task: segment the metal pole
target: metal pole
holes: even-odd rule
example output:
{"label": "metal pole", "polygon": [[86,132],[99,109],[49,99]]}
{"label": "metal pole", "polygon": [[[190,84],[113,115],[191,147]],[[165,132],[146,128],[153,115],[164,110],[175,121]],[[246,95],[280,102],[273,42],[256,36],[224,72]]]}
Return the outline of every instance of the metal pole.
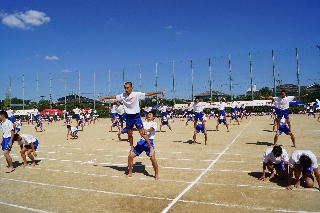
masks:
{"label": "metal pole", "polygon": [[[158,91],[158,66],[156,62],[156,92]],[[158,106],[158,95],[156,94],[156,103]]]}
{"label": "metal pole", "polygon": [[36,74],[36,101],[38,105],[38,96],[39,98],[38,91],[38,74]]}
{"label": "metal pole", "polygon": [[252,102],[254,100],[253,93],[253,85],[252,70],[252,58],[251,53],[249,53],[250,63],[250,79],[251,83],[250,81],[251,87],[251,94]]}
{"label": "metal pole", "polygon": [[297,72],[298,87],[298,96],[300,96],[300,74],[298,60],[298,48],[296,48],[296,58]]}
{"label": "metal pole", "polygon": [[80,99],[81,94],[81,90],[79,89],[81,89],[80,85],[81,81],[80,74],[80,70],[78,73],[78,102],[80,106],[81,101],[81,97]]}
{"label": "metal pole", "polygon": [[52,109],[52,75],[50,72],[50,109]]}
{"label": "metal pole", "polygon": [[192,60],[189,62],[191,62],[190,66],[191,64],[191,68],[192,76],[191,74],[192,80],[192,100],[194,100],[194,72],[193,67]]}
{"label": "metal pole", "polygon": [[23,106],[23,111],[24,109],[24,75],[22,75],[22,92]]}
{"label": "metal pole", "polygon": [[9,86],[9,98],[10,100],[9,99],[10,106],[11,108],[12,91],[12,79],[10,75],[9,78],[10,79]]}
{"label": "metal pole", "polygon": [[108,96],[110,96],[110,69],[108,69]]}
{"label": "metal pole", "polygon": [[272,49],[272,65],[273,71],[274,85],[274,96],[278,95],[277,94],[276,87],[276,74],[274,62],[274,52]]}
{"label": "metal pole", "polygon": [[176,103],[176,99],[175,86],[174,71],[174,60],[172,63],[172,71],[173,85],[174,100],[174,106]]}
{"label": "metal pole", "polygon": [[95,71],[93,71],[94,73],[94,108],[95,110],[96,98],[96,80]]}
{"label": "metal pole", "polygon": [[124,77],[125,75],[125,68],[124,66],[122,71],[123,77],[123,86],[125,83]]}
{"label": "metal pole", "polygon": [[65,111],[66,109],[66,75],[64,71],[64,88],[65,102]]}
{"label": "metal pole", "polygon": [[141,65],[139,65],[140,81],[140,92],[142,92],[142,76]]}
{"label": "metal pole", "polygon": [[212,71],[210,59],[209,57],[209,72],[210,86],[209,85],[210,89],[210,99],[212,102]]}
{"label": "metal pole", "polygon": [[230,86],[230,94],[231,102],[233,100],[232,93],[232,69],[231,64],[230,55],[228,55],[229,61],[229,72]]}

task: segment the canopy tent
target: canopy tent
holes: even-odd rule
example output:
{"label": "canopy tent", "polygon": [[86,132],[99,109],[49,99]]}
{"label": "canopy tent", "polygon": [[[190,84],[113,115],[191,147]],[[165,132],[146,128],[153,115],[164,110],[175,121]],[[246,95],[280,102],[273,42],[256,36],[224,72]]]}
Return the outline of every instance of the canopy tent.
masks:
{"label": "canopy tent", "polygon": [[295,98],[288,104],[291,106],[298,106],[305,105],[304,102],[303,102],[300,100],[296,98]]}
{"label": "canopy tent", "polygon": [[51,114],[55,114],[56,111],[58,114],[63,114],[63,112],[59,109],[45,109],[41,111],[40,114],[46,114],[46,112],[49,112]]}

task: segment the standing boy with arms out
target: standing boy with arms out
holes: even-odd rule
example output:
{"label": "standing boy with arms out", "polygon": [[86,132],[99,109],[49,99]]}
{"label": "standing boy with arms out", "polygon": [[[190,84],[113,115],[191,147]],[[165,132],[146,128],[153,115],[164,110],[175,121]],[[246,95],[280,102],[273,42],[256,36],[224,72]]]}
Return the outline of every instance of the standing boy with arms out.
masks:
{"label": "standing boy with arms out", "polygon": [[147,155],[148,156],[149,156],[153,166],[155,173],[155,180],[159,180],[158,171],[158,166],[157,162],[155,158],[155,153],[151,154],[151,149],[149,149],[150,145],[152,146],[152,151],[154,152],[154,144],[153,142],[155,135],[157,127],[157,123],[153,121],[154,117],[152,112],[149,112],[147,116],[147,121],[143,123],[144,129],[148,138],[150,142],[149,143],[143,138],[142,138],[138,141],[136,146],[134,148],[130,153],[128,157],[128,167],[129,171],[127,176],[125,177],[132,177],[133,163],[133,158],[140,155],[141,153],[145,151]]}
{"label": "standing boy with arms out", "polygon": [[2,134],[2,139],[1,146],[2,144],[2,149],[4,152],[4,156],[6,159],[8,166],[8,170],[7,168],[6,173],[9,173],[14,171],[15,170],[13,167],[12,158],[10,157],[10,153],[13,143],[14,132],[13,123],[9,120],[8,119],[8,115],[6,111],[0,111],[0,121],[2,122],[1,125],[3,136]]}

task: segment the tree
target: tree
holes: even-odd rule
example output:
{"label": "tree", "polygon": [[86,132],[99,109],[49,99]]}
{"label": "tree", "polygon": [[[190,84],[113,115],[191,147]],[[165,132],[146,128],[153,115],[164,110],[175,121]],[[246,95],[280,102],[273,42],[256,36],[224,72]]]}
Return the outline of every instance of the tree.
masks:
{"label": "tree", "polygon": [[264,87],[260,89],[259,92],[260,96],[272,96],[272,91],[268,88],[270,87]]}

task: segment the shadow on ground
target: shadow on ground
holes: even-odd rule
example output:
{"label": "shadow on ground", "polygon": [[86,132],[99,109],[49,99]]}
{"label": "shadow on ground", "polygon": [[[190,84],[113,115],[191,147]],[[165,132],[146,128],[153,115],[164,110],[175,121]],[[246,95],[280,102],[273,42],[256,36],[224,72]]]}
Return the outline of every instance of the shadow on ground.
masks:
{"label": "shadow on ground", "polygon": [[[145,175],[146,176],[151,177],[155,177],[154,175],[150,175],[146,169],[145,170],[145,165],[142,164],[142,162],[137,162],[133,164],[133,173],[141,173]],[[126,176],[128,173],[128,167],[126,166],[102,166],[105,167],[114,169],[118,171],[123,171]]]}
{"label": "shadow on ground", "polygon": [[[256,141],[258,142],[249,142],[245,144],[248,144],[257,145],[272,146],[273,144],[274,143],[266,142]],[[281,146],[280,144],[279,146]]]}

